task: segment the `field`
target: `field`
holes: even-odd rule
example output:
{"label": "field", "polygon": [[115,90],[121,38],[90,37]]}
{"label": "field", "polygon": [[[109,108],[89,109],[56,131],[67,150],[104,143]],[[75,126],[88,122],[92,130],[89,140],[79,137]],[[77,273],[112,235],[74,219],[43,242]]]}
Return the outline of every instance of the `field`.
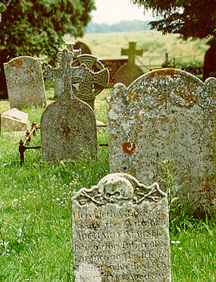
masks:
{"label": "field", "polygon": [[[180,39],[178,35],[172,34],[163,35],[159,32],[154,31],[146,31],[142,32],[138,32],[118,33],[99,34],[89,33],[79,40],[83,41],[88,44],[88,45],[92,51],[92,53],[100,58],[120,58],[121,48],[128,48],[128,41],[137,41],[137,48],[143,48],[144,52],[142,57],[137,57],[137,62],[143,66],[144,71],[147,71],[147,69],[160,66],[164,61],[165,57],[165,53],[168,52],[171,63],[175,57],[175,62],[177,66],[186,65],[192,65],[199,66],[203,64],[203,58],[206,50],[208,49],[207,40],[186,40]],[[68,35],[66,38],[66,42],[68,42],[72,39]]]}
{"label": "field", "polygon": [[[22,168],[19,163],[18,144],[21,137],[19,134],[13,134],[3,133],[0,137],[0,185],[1,189],[0,204],[0,281],[72,281],[71,263],[72,259],[71,246],[71,191],[96,184],[101,178],[109,172],[108,151],[106,147],[98,148],[98,161],[90,162],[85,161],[65,163],[61,162],[55,165],[50,165],[42,161],[40,150],[26,151],[26,160]],[[172,255],[172,267],[173,281],[178,282],[211,282],[216,281],[216,226],[214,220],[208,221],[207,219],[198,221],[186,215],[179,220],[172,220],[170,228]],[[155,46],[154,54],[163,54],[161,46],[166,43],[163,51],[170,46],[173,51],[184,49],[183,53],[202,56],[206,47],[204,42],[189,42],[188,53],[186,43],[177,43],[175,36],[170,38],[170,44],[166,38],[161,43],[157,43],[158,34],[150,36],[145,33],[137,34],[110,34],[106,40],[105,35],[87,35],[84,39],[92,48],[98,56],[108,57],[112,55],[118,57],[121,47],[127,47],[127,40],[140,40],[138,47],[144,47],[143,43],[148,41],[151,47],[153,43],[158,44],[158,52]],[[96,113],[98,119],[106,122],[106,97],[110,94],[110,90],[105,90],[96,100]],[[43,109],[33,108],[24,110],[29,113],[29,120],[39,122]],[[107,141],[107,134],[99,130],[98,137],[98,143],[103,143]],[[0,112],[10,109],[8,101],[0,101]],[[40,145],[40,134],[38,133],[31,144]],[[47,91],[50,103],[54,93],[48,86]],[[146,46],[146,53],[153,54],[148,48]],[[113,48],[111,52],[108,48]],[[178,53],[173,53],[176,57]]]}

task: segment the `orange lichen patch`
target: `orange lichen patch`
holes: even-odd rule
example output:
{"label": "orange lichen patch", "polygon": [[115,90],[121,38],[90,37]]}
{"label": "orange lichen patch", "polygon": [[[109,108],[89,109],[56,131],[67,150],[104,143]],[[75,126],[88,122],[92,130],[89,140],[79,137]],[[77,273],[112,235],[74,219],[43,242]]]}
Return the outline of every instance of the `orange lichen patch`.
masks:
{"label": "orange lichen patch", "polygon": [[173,75],[177,73],[176,70],[177,69],[171,68],[163,68],[155,70],[154,70],[150,72],[149,71],[148,77],[151,78],[162,75],[164,76],[167,75]]}
{"label": "orange lichen patch", "polygon": [[136,99],[138,95],[136,94],[138,93],[133,92],[129,92],[127,98],[128,101],[130,102]]}
{"label": "orange lichen patch", "polygon": [[135,151],[136,146],[135,145],[134,143],[126,142],[127,143],[123,143],[122,146],[123,152],[127,154],[132,155]]}
{"label": "orange lichen patch", "polygon": [[18,68],[22,66],[23,62],[23,60],[21,59],[17,59],[12,63],[13,65],[14,66]]}
{"label": "orange lichen patch", "polygon": [[183,98],[185,101],[192,105],[193,104],[197,103],[198,102],[198,98],[196,96],[190,95],[185,95]]}

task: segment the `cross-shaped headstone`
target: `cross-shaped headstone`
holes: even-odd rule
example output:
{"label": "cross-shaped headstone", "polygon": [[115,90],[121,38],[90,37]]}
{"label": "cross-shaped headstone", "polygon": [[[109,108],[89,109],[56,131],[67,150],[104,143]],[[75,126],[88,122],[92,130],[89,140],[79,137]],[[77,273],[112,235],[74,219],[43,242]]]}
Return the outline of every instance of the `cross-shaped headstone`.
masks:
{"label": "cross-shaped headstone", "polygon": [[134,65],[135,65],[135,60],[136,56],[142,56],[143,54],[143,49],[138,49],[137,51],[136,46],[136,42],[129,42],[129,48],[127,49],[122,48],[121,51],[121,55],[127,55],[128,57],[128,64],[129,66]]}
{"label": "cross-shaped headstone", "polygon": [[55,96],[60,97],[64,94],[64,80],[65,76],[69,76],[72,84],[79,84],[77,89],[73,88],[75,95],[82,100],[86,102],[94,109],[94,101],[97,94],[99,94],[95,89],[95,85],[99,85],[105,88],[107,86],[109,78],[109,72],[107,68],[105,68],[99,71],[95,72],[89,69],[85,64],[81,64],[80,66],[72,67],[71,63],[73,60],[74,56],[73,52],[69,51],[68,49],[64,49],[64,50],[58,53],[58,60],[59,66],[55,68],[50,67],[52,66],[47,66],[45,71],[45,75],[47,79],[55,80]]}

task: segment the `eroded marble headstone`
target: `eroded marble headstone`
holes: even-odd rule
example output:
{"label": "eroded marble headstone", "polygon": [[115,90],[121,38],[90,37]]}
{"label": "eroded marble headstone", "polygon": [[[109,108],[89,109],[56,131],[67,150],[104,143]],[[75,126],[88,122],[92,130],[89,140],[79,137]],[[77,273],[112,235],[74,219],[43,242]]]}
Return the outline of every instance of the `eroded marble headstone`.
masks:
{"label": "eroded marble headstone", "polygon": [[171,281],[168,208],[166,192],[161,191],[157,183],[150,186],[146,186],[138,182],[135,178],[130,175],[122,173],[115,173],[106,176],[100,180],[98,184],[90,189],[84,188],[74,194],[72,201],[72,226],[73,262],[75,278],[75,282],[86,281],[116,281],[120,282],[137,281],[144,281],[148,282],[159,281]]}
{"label": "eroded marble headstone", "polygon": [[216,123],[215,115],[216,103],[216,79],[210,78],[204,83],[194,76],[183,71],[172,69],[161,69],[150,72],[142,76],[132,83],[128,88],[122,84],[116,84],[111,96],[108,117],[109,117],[110,151],[110,164],[111,172],[115,172],[122,171],[130,173],[138,178],[145,183],[159,182],[163,190],[165,181],[164,169],[169,165],[170,173],[175,183],[175,190],[191,194],[195,191],[202,191],[210,188],[216,189],[215,168],[215,145]]}
{"label": "eroded marble headstone", "polygon": [[4,69],[6,80],[9,100],[11,108],[16,108],[20,109],[34,105],[35,106],[41,106],[41,107],[46,105],[46,101],[45,90],[42,72],[42,68],[40,63],[38,59],[28,56],[23,56],[12,59],[8,63],[4,63]]}
{"label": "eroded marble headstone", "polygon": [[44,112],[41,119],[41,130],[42,152],[43,159],[48,161],[55,162],[62,160],[71,160],[96,158],[97,150],[96,121],[94,113],[90,106],[86,103],[81,101],[72,94],[70,77],[65,71],[64,82],[64,94],[55,102],[49,105]]}

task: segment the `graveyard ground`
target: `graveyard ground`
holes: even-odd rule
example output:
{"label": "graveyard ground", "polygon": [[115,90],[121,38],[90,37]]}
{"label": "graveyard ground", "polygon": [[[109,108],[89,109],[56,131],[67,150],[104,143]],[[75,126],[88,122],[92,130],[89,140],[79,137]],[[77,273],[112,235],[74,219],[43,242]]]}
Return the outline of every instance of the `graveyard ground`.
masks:
{"label": "graveyard ground", "polygon": [[[61,163],[57,165],[49,165],[41,160],[40,151],[27,151],[25,163],[21,168],[19,163],[18,146],[20,135],[3,134],[1,138],[0,153],[0,185],[1,189],[0,206],[0,281],[71,281],[71,189],[77,189],[91,186],[108,173],[108,152],[106,147],[100,148],[98,160],[90,163],[85,162],[79,163]],[[186,216],[173,218],[171,225],[172,257],[172,265],[173,281],[201,281],[216,281],[216,276],[216,243],[214,239],[216,235],[216,224],[212,221],[195,221]],[[106,96],[110,94],[108,89],[97,99],[96,106],[98,119],[106,122]],[[40,122],[41,109],[26,109],[32,121]],[[99,133],[99,143],[106,143],[107,137],[102,129]],[[8,109],[10,105],[5,101],[0,101],[0,111]],[[36,145],[40,143],[40,133],[31,142]]]}
{"label": "graveyard ground", "polygon": [[[1,190],[0,205],[0,281],[71,281],[72,277],[71,264],[71,190],[92,186],[109,171],[107,146],[99,148],[98,160],[94,162],[70,163],[61,162],[56,165],[49,165],[41,160],[40,150],[27,151],[25,164],[21,167],[19,163],[18,144],[21,136],[9,134],[3,134],[0,138],[0,186]],[[174,282],[197,282],[216,281],[216,227],[215,220],[196,220],[184,214],[184,210],[180,210],[180,215],[177,211],[170,224],[170,230],[172,254],[172,273]],[[118,57],[120,53],[120,47],[127,47],[128,40],[134,40],[139,41],[138,47],[143,47],[146,53],[146,63],[157,64],[164,60],[164,52],[168,51],[171,57],[187,55],[191,59],[196,54],[200,61],[206,49],[205,42],[190,41],[187,47],[183,41],[178,43],[175,35],[161,38],[157,33],[152,34],[142,33],[126,34],[109,34],[109,39],[104,35],[86,35],[85,41],[95,48],[94,53],[104,57],[114,56]],[[105,97],[111,93],[107,90],[96,100],[97,119],[106,122],[106,106]],[[40,122],[41,109],[26,109],[31,121]],[[106,133],[102,130],[98,134],[98,143],[106,143],[107,139]],[[0,113],[10,108],[7,101],[0,101]],[[40,144],[40,134],[38,133],[31,143],[36,145]],[[53,96],[52,91],[48,91],[48,98]],[[152,59],[148,56],[156,54],[157,58]]]}

